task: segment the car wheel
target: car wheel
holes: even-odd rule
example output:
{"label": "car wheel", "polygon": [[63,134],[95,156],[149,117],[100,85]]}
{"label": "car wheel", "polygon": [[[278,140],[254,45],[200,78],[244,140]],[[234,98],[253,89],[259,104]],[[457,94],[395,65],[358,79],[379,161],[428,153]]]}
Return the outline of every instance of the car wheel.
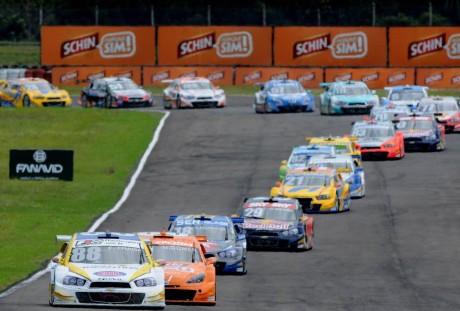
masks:
{"label": "car wheel", "polygon": [[108,108],[112,108],[112,98],[110,95],[106,97],[105,100],[105,107]]}
{"label": "car wheel", "polygon": [[446,148],[445,140],[444,139],[440,139],[442,140],[440,141],[438,150],[440,151],[444,151]]}
{"label": "car wheel", "polygon": [[171,109],[170,103],[167,99],[166,101],[166,97],[164,94],[162,100],[163,101],[163,105],[164,109]]}
{"label": "car wheel", "polygon": [[273,110],[271,106],[267,103],[266,103],[262,106],[264,106],[264,109],[265,113],[269,113],[273,112]]}
{"label": "car wheel", "polygon": [[84,94],[82,95],[81,96],[81,100],[82,106],[83,108],[87,108],[89,107],[88,100],[85,94]]}
{"label": "car wheel", "polygon": [[243,275],[247,274],[247,272],[246,259],[244,259],[244,262],[243,271],[239,274]]}
{"label": "car wheel", "polygon": [[261,105],[259,104],[255,104],[255,112],[257,113],[261,113],[261,114],[265,113],[265,104]]}
{"label": "car wheel", "polygon": [[328,109],[327,114],[331,115],[332,114],[331,110],[332,112],[332,108],[330,102],[327,106],[327,111]]}
{"label": "car wheel", "polygon": [[340,200],[337,192],[336,194],[335,206],[337,211],[338,212],[342,211],[340,209]]}
{"label": "car wheel", "polygon": [[54,306],[54,299],[55,301],[54,294],[54,285],[50,285],[49,301],[49,305],[52,306]]}
{"label": "car wheel", "polygon": [[178,94],[176,101],[176,107],[177,109],[181,109],[180,97]]}
{"label": "car wheel", "polygon": [[23,107],[30,107],[30,99],[28,95],[24,95],[23,102]]}
{"label": "car wheel", "polygon": [[325,115],[326,113],[324,111],[324,107],[323,109],[324,105],[320,102],[320,113],[321,115]]}

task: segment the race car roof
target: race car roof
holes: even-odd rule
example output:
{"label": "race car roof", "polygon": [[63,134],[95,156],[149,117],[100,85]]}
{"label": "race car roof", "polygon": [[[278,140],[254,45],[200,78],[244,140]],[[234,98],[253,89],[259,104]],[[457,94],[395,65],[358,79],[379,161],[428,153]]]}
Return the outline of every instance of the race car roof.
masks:
{"label": "race car roof", "polygon": [[170,221],[174,221],[176,226],[187,226],[197,224],[205,224],[219,226],[229,226],[230,222],[229,221],[229,217],[220,215],[209,215],[203,214],[201,215],[190,215],[170,216],[169,219]]}
{"label": "race car roof", "polygon": [[140,239],[139,234],[129,233],[105,232],[81,232],[76,234],[76,240],[87,240],[108,239],[130,240],[135,240],[139,241]]}
{"label": "race car roof", "polygon": [[292,175],[309,174],[326,175],[331,176],[336,174],[336,169],[327,167],[320,167],[310,166],[312,167],[304,168],[297,168],[289,170],[286,175]]}
{"label": "race car roof", "polygon": [[292,151],[293,154],[297,154],[314,153],[321,153],[328,152],[332,153],[335,152],[335,147],[330,145],[319,145],[311,144],[313,145],[309,145],[295,146]]}
{"label": "race car roof", "polygon": [[392,91],[411,90],[420,90],[420,91],[428,89],[429,88],[425,86],[411,85],[403,85],[399,86],[385,87],[384,89],[388,91]]}

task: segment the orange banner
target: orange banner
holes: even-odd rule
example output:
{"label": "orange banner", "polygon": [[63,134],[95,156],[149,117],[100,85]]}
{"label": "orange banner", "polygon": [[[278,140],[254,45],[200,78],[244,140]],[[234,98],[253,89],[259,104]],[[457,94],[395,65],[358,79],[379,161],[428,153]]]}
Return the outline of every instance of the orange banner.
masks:
{"label": "orange banner", "polygon": [[160,26],[158,29],[158,65],[272,65],[272,31],[271,27],[241,27],[211,26]]}
{"label": "orange banner", "polygon": [[460,87],[460,72],[458,68],[417,68],[416,73],[417,78],[416,80],[417,84],[427,86],[431,88],[449,88],[453,87],[458,88]]}
{"label": "orange banner", "polygon": [[386,29],[383,27],[276,27],[274,34],[274,63],[278,66],[377,66],[386,66],[387,58],[387,50]]}
{"label": "orange banner", "polygon": [[408,84],[413,85],[415,81],[415,72],[414,68],[326,68],[325,71],[326,82],[351,80],[362,81],[366,83],[370,89],[375,89],[382,88],[386,86],[404,85]]}
{"label": "orange banner", "polygon": [[205,77],[212,81],[214,85],[233,85],[233,67],[143,67],[143,79],[144,85],[165,85],[160,82],[166,79],[173,79],[183,77]]}
{"label": "orange banner", "polygon": [[139,85],[141,84],[141,67],[52,67],[52,81],[53,85],[82,85],[82,87],[88,84],[87,80],[105,77],[115,76],[132,78],[131,79]]}
{"label": "orange banner", "polygon": [[389,27],[389,45],[390,49],[389,58],[390,66],[436,67],[437,66],[460,66],[460,27]]}
{"label": "orange banner", "polygon": [[41,61],[42,65],[155,65],[155,27],[120,27],[98,26],[42,26],[41,31]]}
{"label": "orange banner", "polygon": [[323,82],[323,74],[324,70],[321,68],[285,68],[281,67],[277,68],[273,67],[258,67],[254,68],[243,67],[239,68],[236,68],[236,72],[235,85],[244,86],[250,86],[258,82],[265,82],[274,79],[290,79],[299,81],[305,88],[318,88],[320,82]]}

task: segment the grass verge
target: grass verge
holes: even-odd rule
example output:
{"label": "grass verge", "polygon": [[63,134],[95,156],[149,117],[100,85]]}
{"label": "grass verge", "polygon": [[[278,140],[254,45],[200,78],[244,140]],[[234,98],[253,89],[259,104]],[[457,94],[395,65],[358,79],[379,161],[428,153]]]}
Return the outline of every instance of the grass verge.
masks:
{"label": "grass verge", "polygon": [[[2,128],[0,139],[0,239],[0,291],[43,267],[58,250],[58,245],[54,243],[56,234],[70,234],[74,232],[86,230],[94,219],[114,206],[121,195],[134,169],[152,138],[152,136],[163,114],[115,110],[89,109],[14,109],[2,108],[0,112],[0,121]],[[9,149],[74,149],[74,181],[25,181],[8,179],[9,173]]]}

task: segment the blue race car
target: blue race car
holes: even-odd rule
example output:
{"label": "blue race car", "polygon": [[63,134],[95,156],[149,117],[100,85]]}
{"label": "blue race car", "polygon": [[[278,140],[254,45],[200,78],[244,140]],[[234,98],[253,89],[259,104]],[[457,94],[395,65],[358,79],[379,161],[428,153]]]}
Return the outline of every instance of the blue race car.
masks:
{"label": "blue race car", "polygon": [[261,85],[261,89],[257,92],[255,94],[254,108],[256,113],[286,112],[291,111],[314,112],[314,96],[311,92],[304,89],[300,82],[293,80],[271,80]]}
{"label": "blue race car", "polygon": [[418,105],[422,98],[428,97],[427,91],[428,87],[423,86],[411,85],[404,86],[385,87],[386,96],[381,98],[381,105],[386,106],[392,104],[395,106],[407,106],[412,111],[416,109]]}
{"label": "blue race car", "polygon": [[263,249],[280,250],[305,251],[313,249],[314,223],[313,217],[304,214],[298,199],[275,197],[255,197],[245,199],[243,206],[238,211],[238,215],[244,219],[243,223],[237,224],[238,230],[246,235],[249,249]]}
{"label": "blue race car", "polygon": [[283,160],[280,167],[279,172],[279,180],[282,181],[286,173],[289,169],[306,167],[311,156],[318,154],[327,154],[331,155],[336,154],[336,149],[334,146],[326,145],[303,145],[299,146],[294,147],[288,160]]}
{"label": "blue race car", "polygon": [[167,230],[179,234],[186,234],[198,236],[206,236],[207,242],[202,243],[206,251],[205,257],[213,256],[217,258],[216,269],[216,273],[226,273],[247,274],[246,262],[247,246],[246,238],[244,234],[238,234],[235,230],[235,224],[245,222],[240,218],[232,218],[227,216],[211,215],[181,215],[179,216],[170,216],[169,220],[172,222]]}
{"label": "blue race car", "polygon": [[368,114],[374,106],[378,106],[379,100],[375,90],[371,91],[364,82],[358,81],[336,81],[338,82],[324,83],[320,83],[320,87],[324,87],[324,91],[320,96],[320,111],[322,115],[329,114]]}

